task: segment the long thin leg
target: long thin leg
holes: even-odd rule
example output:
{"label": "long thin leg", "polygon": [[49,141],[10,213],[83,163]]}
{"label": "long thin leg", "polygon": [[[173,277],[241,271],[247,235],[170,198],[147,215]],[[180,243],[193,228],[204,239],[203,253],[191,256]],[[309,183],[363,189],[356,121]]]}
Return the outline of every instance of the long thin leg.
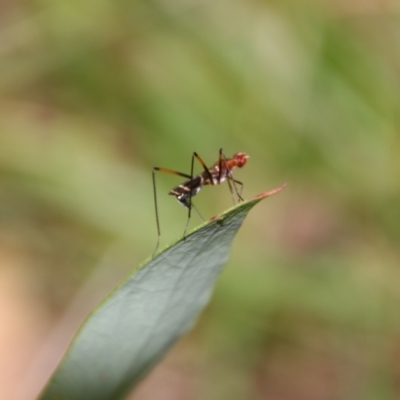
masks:
{"label": "long thin leg", "polygon": [[235,200],[234,198],[232,186],[230,182],[231,172],[228,166],[227,160],[226,159],[223,153],[223,149],[221,148],[219,151],[219,170],[218,183],[219,185],[221,180],[222,174],[222,165],[223,161],[225,163],[225,167],[227,171],[227,180],[229,188],[232,198],[233,204],[235,204]]}
{"label": "long thin leg", "polygon": [[222,153],[223,155],[222,151],[222,147],[219,151],[219,161],[218,168],[219,166],[218,180],[218,184],[220,184],[222,175],[222,162],[223,160]]}
{"label": "long thin leg", "polygon": [[[212,185],[214,185],[214,181],[212,177],[211,173],[206,164],[200,156],[194,151],[192,155],[192,164],[190,170],[190,177],[189,177],[191,181],[193,180],[194,162],[195,157],[199,163],[200,163]],[[184,239],[186,236],[186,232],[189,226],[190,216],[191,218],[192,212],[192,206],[202,221],[204,221],[204,219],[199,212],[192,202],[192,191],[190,191],[189,196],[188,218],[186,222],[185,231],[184,229],[183,235]]]}
{"label": "long thin leg", "polygon": [[[225,168],[229,171],[228,165],[227,164],[225,159],[225,161],[224,160],[223,152],[222,147],[219,151],[218,171],[218,175],[217,182],[219,184],[221,183],[222,173],[222,166],[223,160],[225,162],[225,164]],[[234,200],[232,187],[228,178],[228,184],[229,188],[232,198],[233,204],[235,204],[235,200]],[[229,174],[227,177],[229,178]]]}
{"label": "long thin leg", "polygon": [[153,253],[153,257],[154,256],[158,249],[160,242],[161,235],[160,228],[158,211],[157,200],[156,188],[155,177],[155,171],[159,170],[155,168],[152,169],[153,190],[154,199],[155,211],[156,221],[158,237],[155,249]]}
{"label": "long thin leg", "polygon": [[235,183],[239,185],[240,185],[240,189],[238,193],[237,192],[240,201],[244,201],[244,200],[241,195],[242,195],[244,184],[242,182],[235,179],[233,179],[229,177],[228,176],[228,180],[232,180]]}
{"label": "long thin leg", "polygon": [[230,176],[227,176],[227,181],[231,195],[233,203],[234,204],[235,204],[235,200],[233,191],[232,186],[230,181],[232,180],[228,177]]}
{"label": "long thin leg", "polygon": [[227,173],[228,183],[232,194],[232,188],[230,184],[230,181],[232,181],[236,194],[239,200],[239,201],[243,201],[243,199],[239,193],[237,189],[236,183],[238,183],[242,185],[243,188],[243,184],[233,178],[231,171],[228,166],[227,160],[223,152],[222,147],[220,150],[220,158],[222,157],[225,162],[225,164],[227,171]]}
{"label": "long thin leg", "polygon": [[[194,180],[193,179],[194,165],[194,159],[196,158],[200,164],[201,164],[209,179],[212,185],[214,185],[213,179],[211,174],[208,168],[200,156],[195,152],[194,151],[192,155],[191,166],[191,170],[190,181]],[[182,236],[185,238],[191,216],[192,205],[195,210],[198,215],[199,215],[200,219],[204,220],[198,211],[194,206],[192,203],[192,191],[191,189],[189,194],[188,211],[188,216],[184,231],[184,235]]]}
{"label": "long thin leg", "polygon": [[[191,202],[190,205],[191,205],[190,208],[191,209],[193,208],[198,216],[203,222],[205,221],[203,217],[202,217],[200,213],[195,206],[193,202]],[[185,239],[186,238],[186,234],[188,227],[190,219],[188,216],[187,221],[185,226],[183,238]]]}
{"label": "long thin leg", "polygon": [[201,221],[205,222],[205,220],[202,216],[198,210],[195,206],[193,202],[192,201],[192,205],[193,209],[194,209],[201,220]]}
{"label": "long thin leg", "polygon": [[[204,162],[199,155],[195,152],[193,154],[202,166],[205,172],[206,172],[211,184],[214,185],[214,182],[211,174],[208,168]],[[193,165],[193,157],[192,159],[192,167]]]}
{"label": "long thin leg", "polygon": [[153,171],[157,171],[165,173],[173,174],[174,175],[181,176],[188,179],[192,177],[191,176],[187,174],[173,170],[168,169],[164,168],[157,167],[153,167]]}
{"label": "long thin leg", "polygon": [[164,168],[154,167],[152,170],[153,190],[154,198],[155,212],[158,237],[156,246],[152,256],[157,252],[160,242],[161,235],[159,219],[156,188],[155,173],[156,171],[161,172],[167,173],[180,176],[187,178],[191,178],[189,175],[176,171]]}
{"label": "long thin leg", "polygon": [[[189,222],[191,217],[192,201],[192,191],[190,187],[189,197],[188,208],[188,216],[185,227],[183,236],[184,240],[186,238],[186,234],[188,227]],[[194,152],[192,155],[191,164],[191,169],[190,180],[192,183],[193,179],[194,163],[194,158],[198,155]]]}
{"label": "long thin leg", "polygon": [[[191,173],[190,175],[177,171],[164,168],[157,167],[153,167],[152,173],[154,198],[156,221],[158,237],[157,243],[153,255],[157,252],[159,246],[161,235],[159,219],[157,199],[156,189],[155,174],[156,171],[181,176],[187,179],[193,180],[194,162],[194,158],[196,158],[203,168],[206,173],[208,178],[213,186],[214,182],[210,172],[206,165],[199,155],[194,151],[192,155],[191,169]],[[202,221],[205,221],[199,212],[192,203],[192,191],[190,191],[188,206],[188,217],[185,228],[184,233],[184,238],[185,238],[191,216],[191,212],[192,206]]]}

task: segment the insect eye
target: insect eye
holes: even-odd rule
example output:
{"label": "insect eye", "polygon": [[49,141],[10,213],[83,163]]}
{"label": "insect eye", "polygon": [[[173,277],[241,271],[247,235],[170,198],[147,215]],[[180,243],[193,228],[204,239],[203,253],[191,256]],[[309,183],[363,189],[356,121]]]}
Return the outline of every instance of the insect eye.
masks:
{"label": "insect eye", "polygon": [[244,153],[236,153],[234,156],[234,157],[237,161],[238,168],[239,167],[243,167],[246,163],[249,156]]}

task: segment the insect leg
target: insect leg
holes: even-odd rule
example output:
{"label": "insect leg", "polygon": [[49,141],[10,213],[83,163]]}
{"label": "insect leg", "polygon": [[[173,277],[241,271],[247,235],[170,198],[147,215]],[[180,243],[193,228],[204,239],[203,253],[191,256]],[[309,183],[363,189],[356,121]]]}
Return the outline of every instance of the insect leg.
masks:
{"label": "insect leg", "polygon": [[240,185],[240,188],[238,193],[237,194],[240,201],[244,201],[244,200],[241,195],[243,191],[244,184],[242,182],[232,178],[228,177],[228,180],[232,180],[235,184]]}
{"label": "insect leg", "polygon": [[218,183],[220,183],[220,181],[222,174],[222,165],[223,161],[225,164],[224,168],[226,168],[227,174],[228,175],[226,175],[229,188],[232,198],[233,204],[235,204],[235,200],[234,198],[232,186],[230,182],[232,175],[230,170],[222,148],[219,151],[219,170]]}
{"label": "insect leg", "polygon": [[160,242],[161,235],[159,219],[156,188],[155,172],[157,171],[171,174],[181,176],[186,178],[190,178],[190,176],[186,174],[176,171],[164,168],[154,167],[153,167],[152,171],[153,189],[154,201],[155,209],[156,221],[158,237],[156,246],[152,256],[154,256],[158,249]]}
{"label": "insect leg", "polygon": [[[211,174],[208,168],[204,162],[199,155],[195,152],[194,151],[193,155],[199,162],[202,166],[208,177],[208,180],[209,178],[211,184],[214,185],[214,182]],[[192,158],[192,168],[193,166],[193,156]]]}
{"label": "insect leg", "polygon": [[[225,164],[227,171],[227,179],[232,196],[232,199],[233,197],[233,193],[230,181],[232,181],[234,189],[239,200],[239,201],[243,201],[243,199],[241,196],[242,189],[239,195],[239,193],[237,189],[236,183],[241,184],[243,190],[243,183],[234,179],[231,171],[229,168],[227,160],[223,152],[222,147],[220,150],[220,157],[222,157],[225,162]],[[235,204],[234,200],[234,198],[233,201]]]}
{"label": "insect leg", "polygon": [[218,163],[219,169],[218,179],[218,183],[219,185],[221,180],[222,174],[222,167],[223,155],[222,157],[223,152],[222,147],[219,151],[219,165]]}
{"label": "insect leg", "polygon": [[[201,165],[206,173],[208,178],[209,179],[211,184],[214,185],[214,182],[211,174],[208,168],[205,163],[199,155],[195,152],[194,151],[192,155],[191,168],[191,174],[189,177],[191,182],[192,180],[193,182],[194,161],[195,157],[197,160]],[[200,218],[200,219],[204,221],[203,217],[201,216],[199,212],[194,206],[192,203],[192,189],[189,194],[188,211],[188,217],[184,232],[184,238],[186,237],[186,233],[188,228],[189,221],[191,217],[191,213],[192,205],[193,207]]]}
{"label": "insect leg", "polygon": [[[183,237],[185,239],[188,226],[191,217],[192,201],[192,191],[190,187],[189,186],[190,191],[189,192],[188,211],[188,216],[185,227]],[[191,167],[190,182],[194,181],[193,180],[194,160],[196,154],[195,152],[192,154]]]}
{"label": "insect leg", "polygon": [[159,219],[157,201],[156,187],[155,178],[155,171],[158,169],[154,168],[152,170],[153,190],[154,199],[155,211],[156,221],[158,237],[155,249],[153,253],[153,257],[154,256],[158,249],[160,241],[161,234],[160,229]]}

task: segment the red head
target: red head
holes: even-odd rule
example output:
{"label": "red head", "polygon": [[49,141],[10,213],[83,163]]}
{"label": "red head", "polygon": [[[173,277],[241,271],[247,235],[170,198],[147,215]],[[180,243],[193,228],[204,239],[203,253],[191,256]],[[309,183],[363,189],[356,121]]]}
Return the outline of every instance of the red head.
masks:
{"label": "red head", "polygon": [[239,168],[243,167],[246,163],[249,156],[244,153],[235,153],[233,156],[233,160],[235,160],[236,164]]}

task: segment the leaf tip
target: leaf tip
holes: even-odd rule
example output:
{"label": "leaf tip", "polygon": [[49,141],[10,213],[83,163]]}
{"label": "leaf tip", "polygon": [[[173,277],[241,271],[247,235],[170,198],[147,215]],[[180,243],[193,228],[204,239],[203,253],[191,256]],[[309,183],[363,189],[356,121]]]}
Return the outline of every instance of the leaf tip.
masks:
{"label": "leaf tip", "polygon": [[284,183],[284,184],[277,188],[267,191],[261,193],[255,196],[255,198],[265,198],[278,193],[282,191],[287,186],[287,182]]}

